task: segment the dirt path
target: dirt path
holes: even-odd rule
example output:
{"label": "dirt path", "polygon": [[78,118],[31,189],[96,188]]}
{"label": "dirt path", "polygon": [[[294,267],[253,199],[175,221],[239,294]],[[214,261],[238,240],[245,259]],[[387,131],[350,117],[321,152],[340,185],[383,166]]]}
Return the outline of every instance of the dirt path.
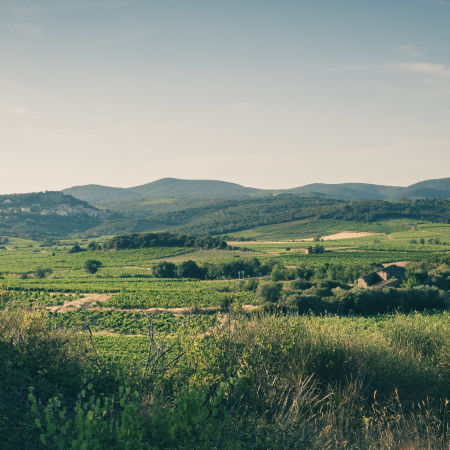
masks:
{"label": "dirt path", "polygon": [[54,312],[63,313],[76,310],[96,309],[92,306],[99,302],[103,302],[109,299],[113,294],[109,293],[103,294],[96,294],[88,293],[82,295],[84,296],[77,299],[65,302],[63,305],[52,306],[47,308],[49,311]]}
{"label": "dirt path", "polygon": [[[87,293],[81,297],[74,300],[67,301],[62,305],[52,306],[45,308],[52,312],[63,313],[82,310],[101,311],[122,311],[140,313],[156,313],[167,312],[179,315],[191,313],[194,314],[212,314],[221,310],[220,306],[202,307],[181,307],[165,308],[161,307],[143,308],[134,308],[130,309],[111,307],[104,308],[97,306],[97,302],[105,302],[114,294],[110,293],[99,294]],[[258,308],[258,305],[242,305],[243,311],[250,312]]]}
{"label": "dirt path", "polygon": [[[179,307],[165,308],[161,307],[143,308],[134,308],[130,309],[111,307],[104,308],[96,306],[84,309],[100,311],[120,311],[138,313],[159,313],[166,312],[171,313],[175,315],[192,314],[212,314],[221,311],[221,307],[217,306],[205,307]],[[251,312],[259,308],[259,305],[242,305],[242,310],[245,312]]]}

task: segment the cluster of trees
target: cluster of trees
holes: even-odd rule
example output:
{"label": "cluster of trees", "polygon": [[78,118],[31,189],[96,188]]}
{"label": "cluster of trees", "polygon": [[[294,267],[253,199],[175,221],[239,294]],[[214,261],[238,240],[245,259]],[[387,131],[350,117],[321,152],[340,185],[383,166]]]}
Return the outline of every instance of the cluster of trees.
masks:
{"label": "cluster of trees", "polygon": [[[203,237],[193,236],[183,234],[161,233],[137,233],[133,234],[126,234],[114,237],[101,244],[97,244],[100,249],[109,250],[135,249],[153,247],[181,247],[216,248],[223,249],[227,248],[227,244],[222,238],[210,236]],[[90,242],[90,248],[95,249],[96,243]]]}
{"label": "cluster of trees", "polygon": [[322,280],[327,279],[336,280],[343,283],[354,283],[361,275],[375,271],[380,270],[383,266],[377,263],[361,264],[354,263],[352,264],[339,264],[325,263],[319,266],[303,265],[293,268],[288,268],[278,263],[274,263],[270,275],[271,280],[276,282],[281,281],[286,281],[300,279],[306,282]]}
{"label": "cluster of trees", "polygon": [[202,279],[215,279],[219,278],[234,279],[242,279],[250,277],[263,276],[269,275],[273,269],[276,261],[267,261],[263,263],[257,258],[249,258],[215,264],[209,263],[200,266],[194,261],[189,260],[177,265],[171,262],[163,261],[152,267],[152,272],[155,277],[162,278],[177,278],[175,277]]}
{"label": "cluster of trees", "polygon": [[423,239],[425,238],[420,238],[419,240],[415,239],[411,239],[410,242],[410,243],[415,245],[419,244],[424,245],[425,243],[433,245],[433,244],[438,245],[444,245],[444,246],[449,244],[448,242],[442,241],[438,238],[430,238],[427,240]]}
{"label": "cluster of trees", "polygon": [[418,262],[412,262],[407,265],[406,279],[403,283],[403,286],[408,287],[414,287],[422,285],[430,286],[434,286],[444,290],[450,290],[450,257],[443,257],[445,258],[440,258],[435,262],[428,262],[424,261]]}
{"label": "cluster of trees", "polygon": [[282,311],[286,312],[293,311],[303,314],[311,313],[315,314],[364,315],[371,315],[396,312],[394,311],[406,312],[439,309],[445,309],[449,298],[448,293],[435,287],[422,286],[411,288],[388,288],[377,290],[354,288],[333,280],[320,280],[314,284],[301,278],[292,282],[285,291],[281,282],[268,281],[259,283],[257,291],[267,311]]}
{"label": "cluster of trees", "polygon": [[202,279],[246,279],[250,277],[268,277],[275,282],[295,280],[302,280],[310,286],[322,280],[335,280],[341,284],[354,283],[363,274],[372,272],[381,269],[383,265],[374,263],[368,264],[339,264],[325,263],[320,266],[303,265],[293,268],[288,268],[280,264],[274,259],[269,259],[261,261],[255,257],[250,258],[240,258],[230,261],[215,263],[206,263],[199,265],[194,261],[188,261],[178,264],[166,261],[162,261],[153,266],[152,271],[154,276],[160,278],[177,278],[175,277]]}
{"label": "cluster of trees", "polygon": [[387,288],[379,290],[375,290],[354,288],[349,290],[341,288],[334,288],[331,296],[321,296],[320,290],[311,289],[298,293],[292,293],[285,298],[281,305],[295,308],[300,314],[311,312],[318,314],[329,313],[344,315],[352,314],[363,315],[371,315],[396,312],[406,312],[439,309],[445,309],[447,294],[437,288],[420,286],[416,288]]}
{"label": "cluster of trees", "polygon": [[[302,314],[310,312],[318,314],[330,313],[335,314],[353,314],[366,315],[399,311],[405,312],[428,309],[444,309],[450,302],[450,259],[447,255],[432,261],[412,262],[407,265],[406,277],[400,288],[370,289],[361,289],[350,285],[363,273],[377,270],[381,266],[374,264],[367,266],[344,266],[327,264],[321,267],[307,267],[287,268],[278,264],[273,267],[271,273],[271,281],[260,282],[257,291],[260,298],[268,311],[281,310],[289,311],[294,310]],[[282,283],[291,280],[289,283]]]}

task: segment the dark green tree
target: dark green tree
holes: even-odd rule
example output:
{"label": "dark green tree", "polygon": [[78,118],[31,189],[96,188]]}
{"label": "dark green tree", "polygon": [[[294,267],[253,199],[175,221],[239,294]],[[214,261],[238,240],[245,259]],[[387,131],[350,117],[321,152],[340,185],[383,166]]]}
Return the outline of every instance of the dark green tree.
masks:
{"label": "dark green tree", "polygon": [[87,260],[84,266],[87,272],[91,274],[95,274],[99,269],[101,266],[102,268],[102,262],[101,262],[97,260]]}
{"label": "dark green tree", "polygon": [[175,278],[177,275],[177,266],[173,263],[165,261],[163,261],[153,266],[152,271],[153,275],[158,278]]}
{"label": "dark green tree", "polygon": [[193,260],[189,260],[182,262],[178,268],[178,273],[180,277],[185,278],[189,278],[204,279],[207,272],[204,268],[199,267]]}
{"label": "dark green tree", "polygon": [[77,253],[81,252],[86,251],[86,250],[82,248],[77,244],[76,244],[67,252],[70,253]]}

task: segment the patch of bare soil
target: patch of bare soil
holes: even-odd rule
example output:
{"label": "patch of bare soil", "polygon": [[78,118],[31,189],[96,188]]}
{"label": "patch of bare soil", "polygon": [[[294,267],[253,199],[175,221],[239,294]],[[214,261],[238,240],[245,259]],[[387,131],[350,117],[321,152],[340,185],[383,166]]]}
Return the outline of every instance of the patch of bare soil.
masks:
{"label": "patch of bare soil", "polygon": [[63,313],[71,311],[78,310],[94,309],[93,306],[98,302],[103,302],[109,299],[113,294],[108,293],[98,294],[87,293],[81,297],[74,300],[65,302],[63,305],[53,306],[47,308],[49,311],[54,312]]}
{"label": "patch of bare soil", "polygon": [[377,235],[381,233],[365,232],[353,232],[345,231],[338,233],[334,234],[325,236],[322,236],[321,239],[325,241],[330,240],[350,239],[364,237],[366,236]]}
{"label": "patch of bare soil", "polygon": [[96,331],[93,331],[92,334],[95,335],[113,336],[128,337],[148,337],[148,335],[146,334],[124,334],[111,331],[107,330],[100,330]]}
{"label": "patch of bare soil", "polygon": [[[256,244],[291,244],[297,242],[303,241],[303,239],[301,240],[293,240],[277,241],[261,240],[241,241],[227,241],[227,244],[231,246],[238,246]],[[304,240],[308,240],[310,239],[306,239]],[[312,237],[311,240],[313,239]]]}
{"label": "patch of bare soil", "polygon": [[406,267],[409,261],[398,261],[400,262],[387,263],[383,264],[383,267],[387,267],[393,265],[395,265],[401,267]]}

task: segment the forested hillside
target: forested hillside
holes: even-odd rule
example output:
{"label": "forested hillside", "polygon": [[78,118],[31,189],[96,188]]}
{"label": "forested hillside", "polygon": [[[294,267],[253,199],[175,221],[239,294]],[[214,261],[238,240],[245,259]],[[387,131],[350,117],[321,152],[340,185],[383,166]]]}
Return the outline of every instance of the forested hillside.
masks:
{"label": "forested hillside", "polygon": [[82,232],[98,225],[108,217],[109,213],[98,209],[83,201],[61,192],[41,192],[39,193],[4,195],[0,197],[0,234],[37,238],[52,236],[66,236],[75,232]]}
{"label": "forested hillside", "polygon": [[48,192],[37,194],[25,194],[0,197],[0,234],[35,238],[55,236],[94,236],[155,231],[165,231],[202,236],[223,234],[252,228],[256,226],[274,224],[306,219],[311,220],[328,219],[367,223],[400,218],[448,223],[450,219],[450,200],[404,200],[400,202],[389,202],[377,200],[343,201],[322,197],[302,197],[291,194],[272,195],[264,197],[196,202],[150,204],[141,211],[137,210],[118,209],[113,213],[93,207],[87,203],[61,193]]}

